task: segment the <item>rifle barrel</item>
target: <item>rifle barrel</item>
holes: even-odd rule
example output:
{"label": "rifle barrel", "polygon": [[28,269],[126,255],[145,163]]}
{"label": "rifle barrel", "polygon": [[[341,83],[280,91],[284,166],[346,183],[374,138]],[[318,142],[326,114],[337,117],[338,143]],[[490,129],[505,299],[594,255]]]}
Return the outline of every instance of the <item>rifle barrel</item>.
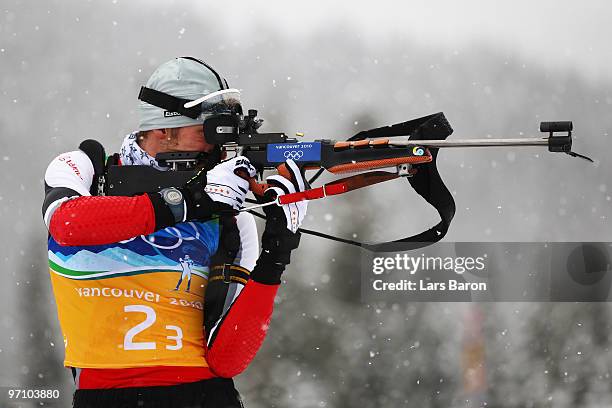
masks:
{"label": "rifle barrel", "polygon": [[457,147],[488,147],[511,146],[549,146],[549,137],[543,137],[541,138],[500,139],[476,139],[454,140],[417,140],[395,141],[389,141],[389,145],[396,146],[420,146],[440,148]]}

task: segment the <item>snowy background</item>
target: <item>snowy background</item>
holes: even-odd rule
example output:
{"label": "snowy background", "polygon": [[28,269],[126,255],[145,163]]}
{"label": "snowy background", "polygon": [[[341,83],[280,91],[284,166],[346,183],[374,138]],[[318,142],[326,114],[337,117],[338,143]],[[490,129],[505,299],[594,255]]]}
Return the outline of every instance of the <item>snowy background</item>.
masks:
{"label": "snowy background", "polygon": [[[307,138],[344,139],[358,131],[443,110],[456,131],[452,138],[536,136],[540,120],[574,120],[576,151],[596,157],[597,165],[536,149],[445,151],[439,155],[439,169],[455,197],[458,209],[446,241],[612,241],[612,196],[609,134],[612,128],[612,52],[609,46],[612,5],[606,1],[414,1],[401,6],[386,0],[363,6],[353,2],[234,2],[211,5],[207,2],[99,1],[54,0],[39,2],[0,1],[0,197],[2,277],[0,281],[0,385],[60,387],[65,399],[56,406],[68,406],[72,389],[70,373],[61,367],[63,349],[46,266],[46,232],[40,215],[45,167],[56,154],[76,148],[82,139],[97,138],[110,152],[118,150],[122,137],[137,125],[137,92],[157,65],[178,55],[194,55],[207,61],[243,92],[245,106],[259,109],[267,131],[305,132]],[[475,407],[599,407],[612,405],[611,307],[607,304],[363,304],[359,298],[358,250],[305,236],[281,290],[268,340],[252,366],[236,380],[248,407]],[[312,204],[305,227],[377,240],[415,233],[437,222],[436,213],[402,183],[389,184]]]}

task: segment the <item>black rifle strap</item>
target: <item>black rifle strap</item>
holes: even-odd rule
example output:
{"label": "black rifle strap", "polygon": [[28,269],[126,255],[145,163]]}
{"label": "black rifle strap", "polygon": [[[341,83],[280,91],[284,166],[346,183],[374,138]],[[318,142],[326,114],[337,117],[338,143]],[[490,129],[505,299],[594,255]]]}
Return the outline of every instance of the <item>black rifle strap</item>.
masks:
{"label": "black rifle strap", "polygon": [[[362,140],[368,138],[382,138],[402,136],[410,136],[409,139],[431,139],[431,132],[436,130],[441,132],[446,135],[437,139],[444,139],[452,134],[453,130],[442,112],[438,112],[427,116],[400,123],[362,131],[347,139],[347,141],[353,141]],[[415,137],[419,134],[427,137]]]}
{"label": "black rifle strap", "polygon": [[[438,148],[431,148],[432,161],[423,165],[418,165],[416,175],[407,179],[416,192],[435,208],[441,218],[440,222],[431,228],[415,235],[389,242],[377,244],[365,244],[365,248],[375,251],[381,251],[390,248],[397,250],[407,250],[420,248],[437,242],[445,236],[455,213],[456,208],[454,200],[451,194],[441,178],[437,168],[437,162]],[[452,129],[442,112],[418,120],[426,119],[410,136],[409,140],[443,140],[452,134]]]}

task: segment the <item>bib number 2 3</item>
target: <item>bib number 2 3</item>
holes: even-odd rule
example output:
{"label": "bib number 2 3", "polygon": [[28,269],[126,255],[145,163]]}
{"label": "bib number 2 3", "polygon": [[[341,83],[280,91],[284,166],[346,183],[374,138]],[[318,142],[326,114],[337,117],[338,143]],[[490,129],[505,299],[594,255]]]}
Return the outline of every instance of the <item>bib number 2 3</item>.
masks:
{"label": "bib number 2 3", "polygon": [[[156,320],[156,313],[154,309],[148,306],[140,305],[126,305],[123,310],[127,313],[137,312],[146,314],[146,319],[127,331],[124,337],[124,350],[153,350],[157,348],[156,342],[137,342],[133,341],[135,336],[153,325]],[[165,346],[166,349],[171,350],[178,350],[182,348],[182,341],[183,335],[182,330],[180,327],[172,325],[166,325],[165,328],[170,331],[174,331],[176,335],[167,335],[167,339],[175,342],[175,344]]]}

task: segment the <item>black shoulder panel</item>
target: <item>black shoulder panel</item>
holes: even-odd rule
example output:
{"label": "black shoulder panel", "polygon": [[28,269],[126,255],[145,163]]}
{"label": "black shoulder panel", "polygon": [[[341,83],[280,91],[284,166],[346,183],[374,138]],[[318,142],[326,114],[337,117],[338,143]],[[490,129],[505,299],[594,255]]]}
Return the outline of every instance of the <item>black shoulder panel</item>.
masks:
{"label": "black shoulder panel", "polygon": [[79,145],[79,149],[87,154],[92,163],[94,168],[94,172],[96,175],[104,173],[104,168],[106,157],[104,148],[101,143],[95,140],[91,139],[87,139]]}
{"label": "black shoulder panel", "polygon": [[50,187],[45,182],[45,197],[43,202],[42,211],[43,218],[49,206],[56,201],[63,198],[67,197],[80,196],[78,192],[66,187]]}
{"label": "black shoulder panel", "polygon": [[93,195],[97,195],[97,190],[98,180],[100,176],[104,174],[105,168],[106,157],[105,150],[101,143],[95,140],[91,139],[87,139],[79,145],[79,149],[87,155],[91,161],[94,169],[94,178],[89,192]]}

